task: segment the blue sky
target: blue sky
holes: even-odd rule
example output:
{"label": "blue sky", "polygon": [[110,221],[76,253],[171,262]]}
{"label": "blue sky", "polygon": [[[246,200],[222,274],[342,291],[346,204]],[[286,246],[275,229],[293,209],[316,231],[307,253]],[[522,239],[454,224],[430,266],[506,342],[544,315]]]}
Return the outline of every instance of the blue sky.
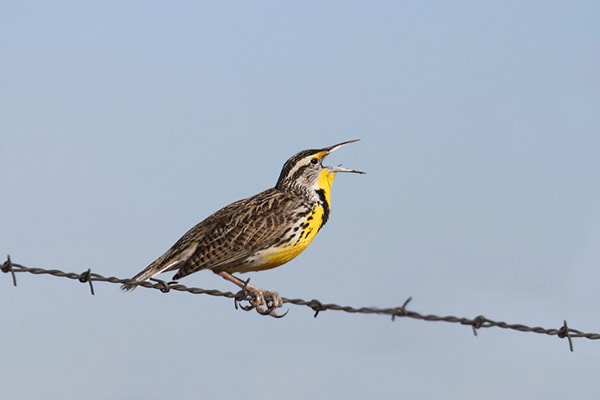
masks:
{"label": "blue sky", "polygon": [[[600,332],[598,283],[600,250],[600,7],[597,2],[284,2],[22,2],[0,3],[0,251],[20,264],[80,272],[88,268],[105,276],[131,277],[173,244],[187,229],[224,205],[274,185],[284,160],[298,151],[356,138],[362,140],[333,154],[328,162],[366,171],[366,175],[341,175],[333,186],[331,219],[310,247],[294,261],[275,270],[249,275],[255,285],[279,291],[282,295],[359,306],[399,306],[412,295],[411,309],[424,313],[472,317],[481,314],[495,320],[558,328],[563,320],[583,331]],[[3,398],[161,399],[218,396],[225,398],[336,398],[393,397],[462,399],[585,396],[597,394],[596,372],[600,343],[576,339],[574,354],[557,338],[495,329],[482,330],[475,339],[467,326],[326,312],[313,319],[311,310],[292,306],[288,316],[279,321],[236,310],[228,299],[142,290],[122,294],[117,285],[96,284],[93,298],[84,285],[61,279],[20,274],[16,289],[7,274],[0,281],[0,299],[5,304],[0,332],[0,388]],[[228,290],[236,288],[207,271],[183,279],[185,285]]]}

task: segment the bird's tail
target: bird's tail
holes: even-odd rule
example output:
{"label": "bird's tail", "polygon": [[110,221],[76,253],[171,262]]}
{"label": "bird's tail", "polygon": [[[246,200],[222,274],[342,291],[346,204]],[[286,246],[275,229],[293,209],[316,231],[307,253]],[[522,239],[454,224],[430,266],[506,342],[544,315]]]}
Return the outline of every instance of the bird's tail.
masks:
{"label": "bird's tail", "polygon": [[162,257],[152,263],[147,267],[143,270],[130,279],[130,282],[126,283],[121,286],[121,289],[125,291],[130,291],[136,288],[140,283],[145,281],[163,272],[173,268],[175,266],[181,262],[179,261],[175,261],[164,265]]}
{"label": "bird's tail", "polygon": [[125,291],[130,291],[136,288],[140,282],[146,281],[147,280],[151,278],[156,274],[148,268],[147,268],[142,271],[130,279],[130,282],[126,283],[121,286],[121,289]]}

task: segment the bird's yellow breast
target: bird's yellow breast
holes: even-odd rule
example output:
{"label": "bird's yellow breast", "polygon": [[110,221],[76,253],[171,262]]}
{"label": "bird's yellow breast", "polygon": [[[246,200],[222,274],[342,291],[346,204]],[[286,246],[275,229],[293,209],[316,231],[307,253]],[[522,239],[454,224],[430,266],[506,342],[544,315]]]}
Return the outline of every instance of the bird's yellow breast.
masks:
{"label": "bird's yellow breast", "polygon": [[322,203],[315,203],[314,207],[303,220],[296,221],[292,235],[289,240],[277,246],[261,251],[260,257],[260,261],[255,264],[254,270],[259,271],[274,268],[288,262],[300,254],[303,250],[307,248],[325,222],[327,221],[330,204],[330,190],[336,174],[324,168],[319,175],[318,185]]}
{"label": "bird's yellow breast", "polygon": [[300,254],[312,241],[321,227],[325,211],[323,205],[317,204],[313,210],[303,221],[299,221],[297,234],[292,237],[291,240],[280,245],[263,251],[262,254],[262,261],[256,270],[264,270],[277,267],[291,260]]}

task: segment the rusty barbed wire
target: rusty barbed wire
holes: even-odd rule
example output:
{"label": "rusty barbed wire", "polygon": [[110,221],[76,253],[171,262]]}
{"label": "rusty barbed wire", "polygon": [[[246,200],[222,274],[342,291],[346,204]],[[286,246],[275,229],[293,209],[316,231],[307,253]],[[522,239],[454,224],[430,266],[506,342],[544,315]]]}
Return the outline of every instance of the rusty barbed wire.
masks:
{"label": "rusty barbed wire", "polygon": [[[344,306],[332,303],[324,303],[318,300],[291,299],[282,297],[283,303],[308,307],[314,311],[315,318],[323,311],[340,311],[355,314],[370,314],[390,316],[393,322],[397,317],[403,317],[432,322],[443,322],[471,326],[475,337],[478,330],[484,328],[498,328],[528,333],[542,334],[567,339],[570,351],[573,352],[573,339],[582,338],[593,340],[600,339],[600,333],[587,333],[568,327],[566,319],[558,329],[528,326],[523,324],[513,324],[501,321],[495,321],[480,315],[473,318],[450,316],[440,316],[432,314],[423,314],[407,309],[407,305],[412,301],[412,297],[408,298],[402,306],[385,308]],[[57,277],[66,278],[89,284],[91,295],[95,294],[93,282],[105,282],[117,284],[124,284],[131,283],[131,280],[114,277],[107,277],[92,272],[89,268],[82,273],[66,272],[56,269],[33,268],[14,263],[8,255],[7,259],[0,268],[2,272],[11,274],[13,285],[17,286],[16,273],[28,273],[36,275],[49,275]],[[138,283],[139,287],[159,290],[165,294],[172,290],[197,294],[202,294],[229,298],[233,300],[237,309],[240,302],[253,300],[251,295],[242,290],[236,293],[222,291],[214,289],[206,289],[186,286],[175,282],[170,282],[155,279]],[[241,308],[247,311],[254,308],[250,306],[242,306]]]}

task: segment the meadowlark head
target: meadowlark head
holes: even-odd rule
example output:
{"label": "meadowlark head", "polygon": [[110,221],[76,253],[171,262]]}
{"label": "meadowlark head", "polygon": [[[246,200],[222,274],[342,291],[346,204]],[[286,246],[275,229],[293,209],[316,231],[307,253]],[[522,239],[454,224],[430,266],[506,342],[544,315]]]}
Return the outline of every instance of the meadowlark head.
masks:
{"label": "meadowlark head", "polygon": [[344,146],[359,140],[355,139],[336,144],[325,148],[305,150],[296,154],[286,161],[282,169],[275,187],[282,190],[293,188],[300,188],[329,191],[337,172],[346,172],[364,174],[364,172],[352,169],[345,168],[340,165],[332,167],[323,165],[323,161],[330,153]]}

